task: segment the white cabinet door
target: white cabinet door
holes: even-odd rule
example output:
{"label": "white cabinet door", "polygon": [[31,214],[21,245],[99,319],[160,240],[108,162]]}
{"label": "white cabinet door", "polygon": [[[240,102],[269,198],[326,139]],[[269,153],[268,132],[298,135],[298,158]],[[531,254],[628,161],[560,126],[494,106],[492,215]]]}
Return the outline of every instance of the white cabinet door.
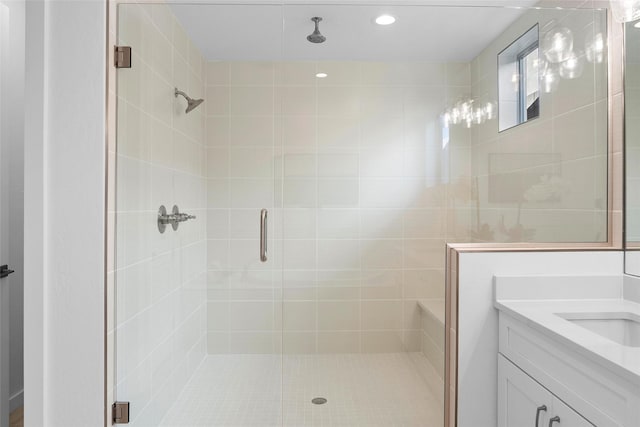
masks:
{"label": "white cabinet door", "polygon": [[[503,356],[498,354],[498,427],[547,427],[549,414],[551,410],[552,400],[552,395],[544,388]],[[536,417],[539,421],[536,426]]]}
{"label": "white cabinet door", "polygon": [[557,398],[545,388],[499,353],[498,358],[498,427],[594,427],[594,425]]}
{"label": "white cabinet door", "polygon": [[588,421],[563,402],[554,397],[553,400],[553,409],[549,416],[559,418],[559,422],[555,422],[550,426],[555,427],[594,427],[594,425]]}

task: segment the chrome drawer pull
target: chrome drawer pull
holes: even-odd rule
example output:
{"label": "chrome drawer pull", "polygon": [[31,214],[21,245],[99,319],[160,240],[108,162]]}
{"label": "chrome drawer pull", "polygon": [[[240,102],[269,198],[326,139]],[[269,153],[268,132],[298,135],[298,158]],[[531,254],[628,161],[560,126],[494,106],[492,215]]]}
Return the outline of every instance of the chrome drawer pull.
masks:
{"label": "chrome drawer pull", "polygon": [[539,427],[539,423],[540,413],[544,411],[545,413],[547,410],[547,409],[546,405],[541,405],[543,406],[538,407],[536,413],[535,423],[535,427]]}

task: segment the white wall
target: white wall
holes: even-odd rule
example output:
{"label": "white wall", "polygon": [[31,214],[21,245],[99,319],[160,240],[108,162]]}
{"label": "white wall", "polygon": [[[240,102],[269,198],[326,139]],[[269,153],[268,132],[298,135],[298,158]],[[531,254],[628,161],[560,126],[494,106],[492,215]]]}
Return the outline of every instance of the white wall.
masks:
{"label": "white wall", "polygon": [[[25,391],[25,425],[35,427],[50,425],[99,426],[104,422],[104,388],[105,170],[105,136],[106,6],[105,2],[52,1],[48,2],[27,2],[25,126]],[[69,411],[69,403],[73,401],[73,417]]]}
{"label": "white wall", "polygon": [[2,402],[10,412],[22,404],[23,378],[23,182],[24,84],[24,46],[25,40],[24,1],[1,1],[1,5],[6,6],[8,23],[7,28],[6,52],[3,58],[2,131],[3,191],[5,191],[3,202],[6,216],[5,230],[2,237],[5,251],[0,262],[8,265],[16,272],[1,281],[6,297],[4,314],[6,335],[2,337],[7,357],[7,377],[2,380],[7,383],[2,385],[8,394],[1,397],[10,400]]}
{"label": "white wall", "polygon": [[9,219],[8,230],[9,249],[8,258],[0,261],[7,263],[14,272],[4,283],[8,286],[9,298],[9,382],[10,411],[22,405],[23,376],[23,215],[24,112],[24,78],[25,8],[23,0],[2,2],[8,6],[10,18],[10,58],[7,62],[8,84],[2,96],[6,115],[7,132],[4,141],[7,145],[9,189],[8,208]]}
{"label": "white wall", "polygon": [[[10,23],[9,8],[0,2],[0,258],[1,262],[9,256],[8,233],[9,212],[8,205],[9,180],[8,143],[5,136],[7,132],[8,124],[5,118],[8,107],[4,101],[4,97],[8,84],[8,71],[6,66],[9,55],[9,27]],[[8,400],[9,392],[9,290],[9,280],[3,279],[0,283],[0,427],[7,427],[9,416]]]}
{"label": "white wall", "polygon": [[493,427],[497,425],[497,364],[498,342],[498,312],[493,306],[493,275],[621,275],[623,270],[623,251],[611,251],[609,252],[563,252],[461,253],[458,260],[458,293],[459,297],[458,316],[458,427]]}

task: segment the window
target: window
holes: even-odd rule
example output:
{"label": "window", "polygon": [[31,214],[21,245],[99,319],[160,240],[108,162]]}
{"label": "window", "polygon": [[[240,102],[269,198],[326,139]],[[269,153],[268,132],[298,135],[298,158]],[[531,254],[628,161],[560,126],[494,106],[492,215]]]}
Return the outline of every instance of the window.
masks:
{"label": "window", "polygon": [[499,130],[502,131],[526,122],[539,116],[540,106],[538,67],[539,61],[538,53],[539,39],[538,24],[530,29],[498,54],[498,101]]}

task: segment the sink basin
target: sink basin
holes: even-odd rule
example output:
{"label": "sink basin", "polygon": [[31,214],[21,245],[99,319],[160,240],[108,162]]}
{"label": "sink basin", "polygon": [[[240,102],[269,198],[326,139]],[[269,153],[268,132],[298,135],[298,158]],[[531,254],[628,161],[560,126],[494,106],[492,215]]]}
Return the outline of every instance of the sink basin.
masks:
{"label": "sink basin", "polygon": [[632,347],[640,347],[640,316],[630,313],[621,312],[619,313],[555,313],[560,317],[576,325],[586,329],[603,337],[622,345]]}

